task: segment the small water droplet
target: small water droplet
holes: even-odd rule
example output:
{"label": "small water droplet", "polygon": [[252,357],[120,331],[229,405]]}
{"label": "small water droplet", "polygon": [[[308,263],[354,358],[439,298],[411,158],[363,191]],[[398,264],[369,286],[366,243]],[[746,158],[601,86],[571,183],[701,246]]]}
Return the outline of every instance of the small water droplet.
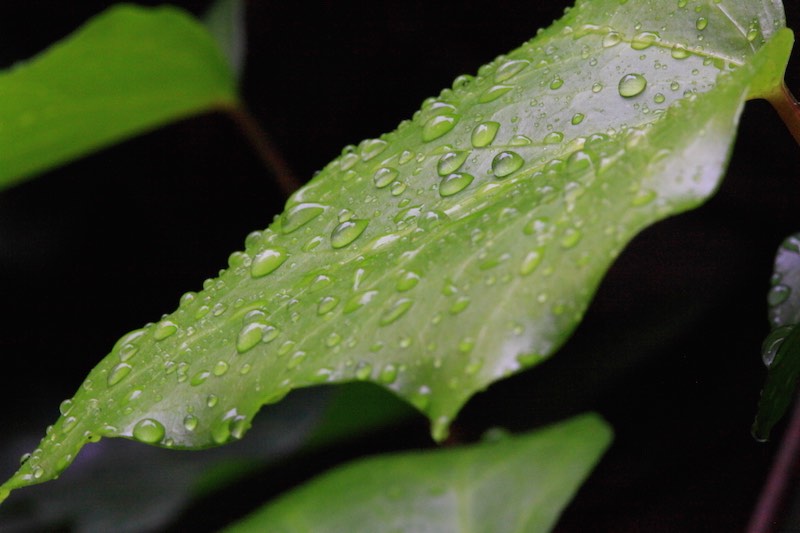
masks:
{"label": "small water droplet", "polygon": [[527,146],[533,143],[532,139],[524,135],[518,134],[512,137],[508,143],[512,146]]}
{"label": "small water droplet", "polygon": [[62,416],[67,416],[71,410],[73,406],[73,402],[71,399],[67,399],[63,401],[62,401],[59,407],[59,410]]}
{"label": "small water droplet", "polygon": [[455,195],[467,187],[475,178],[470,174],[464,173],[453,173],[442,179],[438,189],[440,196],[445,197]]}
{"label": "small water droplet", "polygon": [[386,141],[379,139],[370,139],[362,141],[359,147],[359,152],[362,160],[366,162],[372,159],[384,151],[388,145]]}
{"label": "small water droplet", "polygon": [[701,31],[705,29],[708,25],[708,20],[704,17],[699,17],[696,21],[696,22],[695,26],[697,30]]}
{"label": "small water droplet", "polygon": [[478,99],[478,103],[487,103],[496,100],[504,95],[510,91],[515,87],[508,85],[497,84],[489,88],[483,93],[482,93]]}
{"label": "small water droplet", "polygon": [[642,50],[646,49],[650,47],[660,39],[658,33],[645,31],[636,34],[633,38],[631,42],[631,48],[638,50]]}
{"label": "small water droplet", "polygon": [[212,374],[208,371],[199,371],[193,375],[190,381],[190,386],[198,386],[204,383],[208,378]]}
{"label": "small water droplet", "polygon": [[288,257],[286,250],[282,248],[269,248],[258,253],[252,260],[250,273],[253,278],[257,278],[265,276],[271,273],[281,266],[285,262]]}
{"label": "small water droplet", "polygon": [[571,248],[577,245],[582,238],[582,234],[580,230],[573,228],[569,228],[564,234],[562,238],[561,243],[562,247],[567,248]]}
{"label": "small water droplet", "polygon": [[511,60],[499,66],[495,74],[494,79],[497,83],[503,82],[513,77],[529,65],[529,61],[525,60]]}
{"label": "small water droplet", "polygon": [[779,305],[783,303],[790,297],[791,293],[791,287],[784,285],[780,284],[772,287],[769,292],[767,297],[768,303],[770,307],[774,307]]}
{"label": "small water droplet", "polygon": [[129,374],[132,369],[131,365],[127,363],[121,363],[112,368],[108,376],[107,382],[109,387],[112,387],[120,382]]}
{"label": "small water droplet", "polygon": [[209,394],[206,399],[206,403],[207,407],[211,408],[215,407],[218,403],[219,399],[216,395],[213,394]]}
{"label": "small water droplet", "polygon": [[500,127],[500,122],[488,121],[478,124],[473,130],[471,136],[471,142],[473,146],[477,148],[486,147],[494,141]]}
{"label": "small water droplet", "polygon": [[647,83],[646,79],[642,75],[634,73],[629,73],[621,78],[618,87],[619,93],[622,97],[629,98],[634,97],[642,93],[646,87]]}
{"label": "small water droplet", "polygon": [[546,144],[558,144],[562,142],[564,138],[563,132],[554,131],[549,133],[544,137],[543,142]]}
{"label": "small water droplet", "polygon": [[326,296],[321,298],[318,304],[317,311],[318,315],[324,315],[331,311],[338,305],[339,301],[338,297],[330,296]]}
{"label": "small water droplet", "polygon": [[372,373],[372,367],[369,363],[361,361],[356,368],[355,375],[357,379],[362,381],[366,380],[370,378]]}
{"label": "small water droplet", "polygon": [[524,162],[523,158],[518,154],[512,151],[502,151],[494,157],[491,164],[494,175],[498,178],[503,178],[508,176],[520,169],[523,166]]}
{"label": "small water droplet", "polygon": [[408,271],[401,275],[397,282],[395,287],[397,291],[404,292],[410,290],[416,286],[420,280],[420,275],[412,271]]}
{"label": "small water droplet", "polygon": [[438,115],[428,120],[423,127],[422,136],[423,142],[429,142],[441,137],[446,134],[454,128],[460,117],[459,115]]}
{"label": "small water droplet", "polygon": [[380,372],[379,379],[383,384],[391,384],[396,380],[397,376],[397,369],[395,365],[391,364],[386,364]]}
{"label": "small water droplet", "polygon": [[679,60],[688,58],[691,54],[687,48],[683,45],[678,43],[672,46],[671,51],[671,56],[675,59]]}
{"label": "small water droplet", "polygon": [[163,438],[165,434],[165,429],[163,425],[156,420],[149,418],[145,418],[141,420],[134,426],[132,434],[135,439],[143,443],[152,444],[160,442]]}
{"label": "small water droplet", "polygon": [[161,341],[171,336],[177,332],[178,328],[175,324],[167,320],[163,320],[157,324],[153,333],[153,336],[156,341]]}
{"label": "small water droplet", "polygon": [[353,219],[341,223],[335,227],[331,235],[331,245],[335,250],[347,246],[357,239],[365,230],[369,222],[368,220],[362,219]]}
{"label": "small water droplet", "polygon": [[400,298],[389,307],[381,316],[379,321],[379,325],[384,326],[388,325],[394,322],[404,315],[412,306],[414,302],[412,299],[406,298]]}
{"label": "small water droplet", "polygon": [[389,167],[380,167],[375,173],[373,177],[373,182],[377,188],[383,188],[391,184],[397,177],[399,173],[396,169]]}
{"label": "small water droplet", "polygon": [[442,177],[457,171],[463,164],[469,155],[470,151],[451,151],[444,154],[437,163],[437,173]]}
{"label": "small water droplet", "polygon": [[653,99],[656,104],[660,104],[664,103],[665,99],[665,95],[661,93],[657,93],[654,97]]}
{"label": "small water droplet", "polygon": [[614,46],[618,44],[622,41],[622,36],[617,32],[614,31],[607,33],[604,37],[602,41],[602,46],[605,48],[609,48]]}
{"label": "small water droplet", "polygon": [[581,113],[578,113],[574,114],[571,120],[571,124],[574,125],[578,125],[584,120],[585,116],[585,115]]}
{"label": "small water droplet", "polygon": [[455,315],[460,313],[464,311],[468,307],[471,302],[470,298],[465,296],[459,296],[449,309],[449,313]]}
{"label": "small water droplet", "polygon": [[229,366],[227,362],[220,360],[215,365],[213,370],[213,374],[218,377],[223,375],[227,373]]}
{"label": "small water droplet", "polygon": [[556,90],[562,87],[564,83],[563,79],[559,78],[561,77],[555,76],[551,82],[550,81],[549,88],[552,90]]}
{"label": "small water droplet", "polygon": [[539,247],[538,249],[528,252],[521,263],[519,271],[521,275],[528,275],[535,271],[541,262],[542,261],[544,249]]}
{"label": "small water droplet", "polygon": [[260,322],[254,322],[245,325],[240,331],[237,338],[236,347],[237,351],[241,354],[246,352],[253,348],[261,342],[268,343],[275,339],[279,335],[279,330],[272,325]]}
{"label": "small water droplet", "polygon": [[182,422],[184,426],[187,431],[194,431],[198,424],[198,418],[192,415],[187,415]]}
{"label": "small water droplet", "polygon": [[631,201],[631,205],[636,207],[646,205],[652,202],[657,196],[656,192],[650,189],[643,189],[638,192]]}

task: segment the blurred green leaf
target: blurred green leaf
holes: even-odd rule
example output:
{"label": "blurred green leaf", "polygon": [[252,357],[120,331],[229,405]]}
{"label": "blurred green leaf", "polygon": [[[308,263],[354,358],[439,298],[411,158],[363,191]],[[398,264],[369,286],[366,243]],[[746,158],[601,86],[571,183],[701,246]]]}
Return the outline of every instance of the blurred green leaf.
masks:
{"label": "blurred green leaf", "polygon": [[798,377],[800,377],[800,232],[785,239],[777,252],[771,286],[767,298],[769,306],[769,318],[772,330],[762,345],[762,358],[768,369],[767,378],[761,396],[755,421],[753,427],[753,436],[759,440],[767,440],[774,425],[780,420],[795,397]]}
{"label": "blurred green leaf", "polygon": [[243,0],[216,0],[209,9],[204,17],[204,21],[209,31],[217,42],[237,80],[241,78],[244,68],[246,48],[245,6]]}
{"label": "blurred green leaf", "polygon": [[231,533],[262,532],[285,533],[314,531],[319,533],[396,531],[431,532],[513,532],[526,533],[546,531],[550,529],[612,440],[612,431],[604,421],[595,415],[584,415],[532,433],[466,447],[429,452],[377,457],[356,462],[327,473],[298,488],[224,531]]}
{"label": "blurred green leaf", "polygon": [[94,18],[74,33],[37,56],[0,73],[0,189],[31,176],[142,132],[188,116],[215,108],[236,105],[237,99],[232,73],[214,40],[203,26],[182,10],[167,6],[151,9],[124,5],[111,8]]}

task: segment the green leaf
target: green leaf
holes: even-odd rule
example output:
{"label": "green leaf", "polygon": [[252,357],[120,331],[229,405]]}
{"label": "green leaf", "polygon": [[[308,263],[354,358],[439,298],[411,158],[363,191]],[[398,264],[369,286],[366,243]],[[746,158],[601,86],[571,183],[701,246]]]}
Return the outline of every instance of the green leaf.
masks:
{"label": "green leaf", "polygon": [[225,56],[229,65],[237,80],[241,78],[244,66],[246,46],[245,6],[242,0],[216,0],[209,9],[204,18],[206,26]]}
{"label": "green leaf", "polygon": [[553,354],[579,323],[607,267],[634,235],[655,221],[700,205],[715,191],[722,176],[745,98],[766,95],[780,82],[793,40],[778,2],[710,1],[691,6],[659,1],[620,4],[610,1],[582,2],[531,42],[479,69],[477,77],[462,76],[392,133],[349,147],[288,201],[286,210],[267,230],[252,233],[218,279],[205,282],[203,292],[184,295],[177,311],[122,338],[90,375],[30,460],[0,491],[51,479],[68,465],[86,441],[117,435],[174,448],[202,448],[241,438],[261,405],[277,401],[294,388],[360,379],[383,384],[431,418],[435,439],[442,439],[459,408],[476,392]]}
{"label": "green leaf", "polygon": [[21,63],[0,74],[0,187],[5,187],[20,180],[152,128],[207,110],[236,104],[235,84],[231,71],[213,39],[205,28],[185,12],[172,7],[148,9],[124,5],[112,8],[94,18],[80,29],[30,61]]}
{"label": "green leaf", "polygon": [[800,232],[785,239],[776,255],[772,285],[768,293],[769,317],[772,330],[765,340],[762,347],[762,358],[768,369],[767,378],[762,392],[752,432],[755,438],[762,441],[767,440],[773,427],[782,417],[794,398],[797,381],[800,376]]}
{"label": "green leaf", "polygon": [[225,531],[235,533],[270,531],[285,533],[311,531],[328,533],[353,531],[354,524],[361,531],[416,531],[457,532],[461,531],[532,532],[548,531],[613,439],[611,429],[597,416],[585,415],[532,433],[462,448],[372,458],[344,466],[317,478],[268,505]]}

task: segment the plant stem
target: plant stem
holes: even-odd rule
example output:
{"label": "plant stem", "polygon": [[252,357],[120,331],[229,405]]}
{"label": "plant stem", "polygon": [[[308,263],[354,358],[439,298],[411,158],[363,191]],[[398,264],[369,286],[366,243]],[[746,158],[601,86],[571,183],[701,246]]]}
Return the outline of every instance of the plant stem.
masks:
{"label": "plant stem", "polygon": [[221,107],[223,111],[230,117],[250,144],[265,167],[273,173],[278,185],[287,197],[303,184],[296,178],[286,162],[272,142],[267,134],[261,127],[249,111],[241,104]]}
{"label": "plant stem", "polygon": [[767,533],[777,529],[779,525],[779,514],[782,509],[787,493],[791,488],[791,481],[795,479],[800,453],[800,398],[796,398],[790,421],[785,431],[771,469],[747,528],[747,533]]}
{"label": "plant stem", "polygon": [[782,83],[780,88],[771,95],[767,99],[777,112],[791,133],[798,144],[800,144],[800,104],[787,87],[785,83]]}

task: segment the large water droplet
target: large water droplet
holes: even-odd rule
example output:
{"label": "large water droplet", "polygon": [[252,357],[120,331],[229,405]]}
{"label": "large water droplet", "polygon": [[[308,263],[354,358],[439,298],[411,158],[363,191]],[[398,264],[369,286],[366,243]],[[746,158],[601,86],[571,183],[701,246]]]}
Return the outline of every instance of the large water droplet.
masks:
{"label": "large water droplet", "polygon": [[543,142],[546,144],[557,144],[562,142],[564,138],[563,132],[554,131],[549,133],[544,137]]}
{"label": "large water droplet", "polygon": [[697,30],[701,31],[705,29],[708,25],[708,20],[704,17],[699,17],[696,21],[695,25]]}
{"label": "large water droplet", "polygon": [[368,161],[383,152],[389,144],[385,141],[380,139],[369,139],[362,142],[359,146],[359,152],[363,161]]}
{"label": "large water droplet", "polygon": [[402,298],[393,303],[381,316],[379,322],[380,326],[385,326],[394,322],[404,315],[411,307],[414,302],[412,299]]}
{"label": "large water droplet", "polygon": [[412,271],[407,271],[399,278],[396,284],[396,290],[400,292],[404,292],[410,290],[416,286],[420,280],[420,276],[416,273]]}
{"label": "large water droplet", "polygon": [[472,145],[477,148],[483,147],[487,146],[493,142],[500,127],[499,122],[492,121],[488,121],[477,125],[472,131],[471,138]]}
{"label": "large water droplet", "polygon": [[604,37],[602,41],[602,47],[607,48],[612,47],[618,44],[622,41],[622,36],[617,32],[612,31],[612,32],[607,33]]}
{"label": "large water droplet", "polygon": [[156,341],[161,341],[171,336],[177,332],[178,328],[174,323],[168,320],[163,320],[157,324],[154,330],[153,336]]}
{"label": "large water droplet", "polygon": [[634,73],[629,73],[621,78],[618,86],[619,94],[627,99],[638,95],[642,93],[647,85],[647,81],[642,75]]}
{"label": "large water droplet", "polygon": [[165,434],[165,429],[163,425],[156,420],[149,418],[144,418],[135,425],[132,433],[134,438],[139,441],[145,443],[152,444],[160,442],[163,438]]}
{"label": "large water droplet", "polygon": [[439,186],[439,194],[443,197],[447,197],[456,194],[466,188],[475,178],[470,174],[464,173],[454,173],[443,178]]}
{"label": "large water droplet", "polygon": [[349,245],[359,237],[365,230],[369,222],[368,220],[362,219],[351,219],[336,226],[331,235],[331,246],[336,249],[342,248]]}
{"label": "large water droplet", "polygon": [[672,46],[671,52],[671,56],[675,59],[679,60],[688,58],[691,54],[687,48],[683,45],[678,43]]}
{"label": "large water droplet", "polygon": [[255,322],[246,325],[241,329],[237,338],[236,348],[239,353],[245,353],[261,342],[270,342],[278,336],[279,330],[275,327],[271,325],[259,322]]}
{"label": "large water droplet", "polygon": [[457,171],[463,164],[466,160],[470,152],[468,151],[452,151],[444,154],[437,163],[437,173],[442,177]]}
{"label": "large water droplet", "polygon": [[183,421],[184,426],[187,431],[194,431],[198,424],[198,418],[192,415],[187,415]]}
{"label": "large water droplet", "polygon": [[120,382],[129,374],[132,369],[131,365],[127,363],[121,363],[112,368],[108,376],[107,382],[109,387],[116,385]]}
{"label": "large water droplet", "polygon": [[507,80],[513,77],[529,65],[529,61],[525,60],[510,60],[498,67],[494,77],[495,81],[499,83]]}
{"label": "large water droplet", "polygon": [[438,115],[428,120],[423,127],[422,139],[425,143],[441,137],[453,129],[460,117],[457,115]]}
{"label": "large water droplet", "polygon": [[511,151],[503,151],[495,156],[491,164],[494,175],[498,178],[503,178],[515,172],[521,168],[524,163],[523,158],[515,152]]}
{"label": "large water droplet", "polygon": [[498,84],[491,87],[481,94],[477,101],[480,103],[487,103],[496,100],[513,89],[513,86],[507,85]]}
{"label": "large water droplet", "polygon": [[378,188],[383,188],[391,184],[397,177],[399,173],[396,169],[389,167],[380,167],[376,172],[373,177],[374,184]]}
{"label": "large water droplet", "polygon": [[634,36],[631,42],[631,48],[638,50],[643,50],[648,48],[660,39],[658,33],[645,31],[639,33]]}
{"label": "large water droplet", "polygon": [[314,203],[301,203],[288,209],[281,217],[281,229],[282,233],[287,234],[295,231],[318,216],[324,211],[325,207],[322,205]]}
{"label": "large water droplet", "polygon": [[285,262],[288,257],[285,249],[276,247],[263,250],[254,257],[251,266],[251,276],[257,278],[265,276],[273,272]]}

